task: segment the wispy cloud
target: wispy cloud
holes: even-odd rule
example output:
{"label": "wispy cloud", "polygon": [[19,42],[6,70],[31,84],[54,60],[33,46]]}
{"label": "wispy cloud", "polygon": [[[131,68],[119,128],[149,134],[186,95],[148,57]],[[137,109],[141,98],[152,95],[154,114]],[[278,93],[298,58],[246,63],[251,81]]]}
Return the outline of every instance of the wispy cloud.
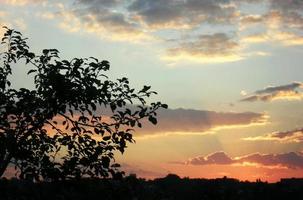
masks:
{"label": "wispy cloud", "polygon": [[193,158],[191,158],[183,164],[196,165],[212,165],[210,164],[217,165],[252,165],[261,167],[276,168],[280,168],[303,169],[303,153],[297,153],[293,152],[276,154],[265,154],[255,153],[238,157],[233,158],[229,156],[223,152],[216,152],[205,156],[200,156]]}
{"label": "wispy cloud", "polygon": [[245,102],[264,101],[284,100],[301,100],[303,99],[303,95],[299,89],[303,87],[303,84],[300,82],[293,82],[293,83],[285,85],[277,86],[269,86],[261,90],[259,90],[250,95],[246,95],[241,101]]}

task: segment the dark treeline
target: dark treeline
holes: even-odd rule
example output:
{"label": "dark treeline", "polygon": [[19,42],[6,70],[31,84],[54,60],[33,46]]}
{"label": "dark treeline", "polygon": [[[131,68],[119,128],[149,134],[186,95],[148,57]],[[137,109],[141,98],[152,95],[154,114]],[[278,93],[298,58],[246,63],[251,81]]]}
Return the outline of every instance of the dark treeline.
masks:
{"label": "dark treeline", "polygon": [[276,183],[269,183],[258,180],[256,182],[240,181],[236,179],[227,178],[211,179],[198,179],[180,178],[176,175],[171,174],[162,179],[148,180],[138,178],[134,175],[128,176],[121,180],[112,180],[82,179],[77,181],[45,182],[35,183],[14,179],[10,180],[4,179],[0,180],[0,200],[11,200],[15,199],[30,200],[42,199],[47,200],[53,200],[58,199],[63,200],[100,199],[117,200],[115,199],[136,200],[186,200],[248,200],[264,199],[268,200],[285,199],[291,200],[296,199],[300,200],[303,199],[303,179],[283,179]]}

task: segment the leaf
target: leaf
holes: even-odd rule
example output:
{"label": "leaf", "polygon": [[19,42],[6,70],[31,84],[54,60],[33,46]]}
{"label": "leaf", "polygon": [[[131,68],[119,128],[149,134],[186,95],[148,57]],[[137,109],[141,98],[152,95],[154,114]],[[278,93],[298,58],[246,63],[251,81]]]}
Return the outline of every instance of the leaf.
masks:
{"label": "leaf", "polygon": [[37,71],[37,70],[32,69],[30,70],[29,70],[27,74],[30,74]]}
{"label": "leaf", "polygon": [[131,120],[130,123],[131,127],[134,127],[135,125],[136,120],[135,122],[135,120]]}
{"label": "leaf", "polygon": [[152,86],[144,86],[142,90],[139,91],[139,93],[144,93],[148,91],[151,87]]}
{"label": "leaf", "polygon": [[155,117],[151,116],[150,115],[148,119],[152,124],[156,125],[157,123],[157,119]]}
{"label": "leaf", "polygon": [[165,109],[168,109],[168,105],[166,104],[162,104],[161,107]]}
{"label": "leaf", "polygon": [[115,111],[117,107],[116,106],[114,103],[111,103],[110,106],[112,111]]}
{"label": "leaf", "polygon": [[102,166],[107,169],[109,168],[110,160],[110,158],[108,157],[102,157]]}
{"label": "leaf", "polygon": [[45,49],[41,52],[45,55],[49,53],[49,50],[47,49]]}
{"label": "leaf", "polygon": [[96,105],[93,103],[90,104],[93,110],[95,111],[96,109]]}
{"label": "leaf", "polygon": [[69,109],[69,111],[72,117],[73,117],[73,110],[71,109]]}
{"label": "leaf", "polygon": [[112,136],[104,136],[103,139],[105,141],[109,140],[111,137]]}

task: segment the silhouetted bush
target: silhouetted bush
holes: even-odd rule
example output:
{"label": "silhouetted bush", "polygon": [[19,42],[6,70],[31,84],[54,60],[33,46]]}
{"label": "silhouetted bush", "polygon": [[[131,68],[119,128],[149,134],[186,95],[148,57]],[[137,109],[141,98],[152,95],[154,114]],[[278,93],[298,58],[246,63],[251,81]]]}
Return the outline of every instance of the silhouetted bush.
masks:
{"label": "silhouetted bush", "polygon": [[2,179],[0,182],[0,194],[1,200],[11,200],[15,199],[30,200],[42,199],[49,200],[82,200],[94,199],[117,200],[121,199],[126,200],[160,200],[164,199],[175,200],[266,200],[277,200],[282,199],[295,200],[299,200],[303,199],[303,179],[284,179],[277,183],[239,181],[239,180],[227,178],[217,179],[196,179],[180,178],[175,175],[169,175],[166,177],[153,180],[148,180],[140,179],[132,175],[119,180],[101,179],[87,179],[53,182],[46,182],[34,183],[22,180],[15,179],[11,180]]}

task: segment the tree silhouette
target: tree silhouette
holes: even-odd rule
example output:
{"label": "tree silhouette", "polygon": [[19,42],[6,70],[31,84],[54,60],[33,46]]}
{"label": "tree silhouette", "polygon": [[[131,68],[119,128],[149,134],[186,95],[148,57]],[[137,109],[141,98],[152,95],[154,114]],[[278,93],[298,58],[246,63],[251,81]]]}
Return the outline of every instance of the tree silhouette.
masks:
{"label": "tree silhouette", "polygon": [[[0,55],[1,64],[0,71],[0,178],[9,166],[14,166],[18,176],[22,179],[36,180],[57,180],[72,179],[84,177],[120,177],[119,164],[115,163],[114,155],[116,151],[124,152],[128,142],[133,143],[133,128],[142,127],[142,120],[146,119],[153,124],[157,124],[156,111],[160,108],[167,108],[167,105],[160,102],[152,103],[147,106],[146,99],[155,92],[150,90],[150,86],[144,86],[139,92],[130,87],[128,79],[124,77],[115,81],[111,80],[103,73],[109,70],[110,66],[109,62],[104,60],[100,61],[96,58],[74,58],[70,61],[60,59],[58,49],[44,49],[41,55],[36,55],[31,52],[26,42],[27,38],[23,38],[20,32],[4,27],[6,31],[1,44],[4,50]],[[30,66],[27,74],[33,78],[35,89],[23,88],[17,89],[11,87],[10,77],[14,63],[19,62],[24,59],[26,66]]]}

